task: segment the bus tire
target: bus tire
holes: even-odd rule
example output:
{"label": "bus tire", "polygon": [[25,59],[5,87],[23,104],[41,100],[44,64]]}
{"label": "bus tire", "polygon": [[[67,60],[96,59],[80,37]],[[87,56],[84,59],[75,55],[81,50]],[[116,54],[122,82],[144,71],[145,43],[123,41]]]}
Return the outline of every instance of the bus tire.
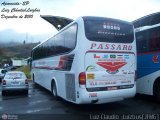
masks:
{"label": "bus tire", "polygon": [[51,89],[53,95],[56,100],[58,100],[57,90],[57,86],[56,85],[55,80],[52,80]]}
{"label": "bus tire", "polygon": [[32,80],[34,84],[35,82],[35,78],[33,73],[32,75]]}
{"label": "bus tire", "polygon": [[34,87],[37,87],[37,83],[35,81],[35,75],[33,73],[32,78],[32,79]]}
{"label": "bus tire", "polygon": [[153,93],[154,96],[159,103],[160,101],[160,78],[156,80],[154,84]]}

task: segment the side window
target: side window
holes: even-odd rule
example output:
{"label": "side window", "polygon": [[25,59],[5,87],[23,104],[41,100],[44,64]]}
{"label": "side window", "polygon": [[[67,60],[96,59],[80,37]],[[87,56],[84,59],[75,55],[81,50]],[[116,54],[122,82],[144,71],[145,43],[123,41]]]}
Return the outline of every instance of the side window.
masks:
{"label": "side window", "polygon": [[67,28],[60,33],[51,38],[39,46],[34,50],[33,51],[33,60],[34,60],[47,57],[54,55],[60,54],[64,53],[69,52],[74,49],[76,45],[77,29],[77,24],[73,24],[73,25]]}
{"label": "side window", "polygon": [[40,46],[36,48],[33,53],[34,58],[32,59],[39,59],[41,55],[41,50]]}
{"label": "side window", "polygon": [[147,52],[148,50],[148,32],[146,31],[140,31],[142,32],[137,32],[136,35],[137,51],[138,52]]}
{"label": "side window", "polygon": [[44,43],[41,47],[41,53],[40,58],[43,58],[47,56],[47,46],[46,45],[48,44]]}
{"label": "side window", "polygon": [[55,36],[55,41],[54,39],[55,45],[55,54],[60,54],[64,52],[65,52],[64,49],[64,45],[65,33],[63,32]]}
{"label": "side window", "polygon": [[74,49],[76,45],[77,33],[77,24],[75,24],[73,25],[66,30],[65,33],[65,47],[67,51],[68,52]]}
{"label": "side window", "polygon": [[57,35],[55,37],[55,41],[54,39],[55,45],[55,54],[59,54],[68,52],[74,49],[76,44],[76,40],[77,28],[77,24],[73,24],[73,25],[69,27]]}
{"label": "side window", "polygon": [[150,51],[155,51],[160,50],[160,27],[156,27],[158,28],[150,29],[149,32],[149,37],[150,35],[149,39],[150,43],[149,46],[150,44],[149,48],[150,46]]}
{"label": "side window", "polygon": [[50,38],[47,42],[47,56],[50,56],[55,54],[55,50],[54,37]]}

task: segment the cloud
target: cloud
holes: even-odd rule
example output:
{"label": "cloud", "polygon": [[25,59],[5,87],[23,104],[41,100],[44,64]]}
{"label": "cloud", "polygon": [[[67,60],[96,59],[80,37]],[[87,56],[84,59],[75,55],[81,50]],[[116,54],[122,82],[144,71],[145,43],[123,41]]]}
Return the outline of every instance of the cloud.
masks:
{"label": "cloud", "polygon": [[[160,1],[158,0],[27,0],[31,3],[27,6],[12,6],[13,7],[23,8],[27,7],[32,8],[36,8],[40,9],[40,12],[34,13],[34,18],[32,19],[12,19],[4,20],[6,19],[1,19],[0,26],[0,30],[9,29],[14,29],[16,32],[16,34],[24,33],[28,33],[33,35],[44,34],[53,34],[57,32],[52,25],[51,25],[45,21],[41,18],[40,19],[40,15],[50,15],[67,17],[72,19],[76,19],[80,16],[99,16],[115,18],[124,20],[128,21],[132,21],[148,14],[154,13],[155,12],[159,12],[160,10],[159,5],[160,7]],[[4,2],[17,2],[17,0],[7,0]],[[0,9],[1,11],[4,6],[2,6],[1,4]],[[6,8],[11,8],[11,6],[9,6],[5,6],[5,7]],[[18,0],[18,2],[22,2],[25,0]],[[16,13],[18,15],[22,13]],[[1,1],[1,3],[3,2],[5,1]]]}
{"label": "cloud", "polygon": [[7,29],[0,31],[0,37],[1,35],[0,40],[0,42],[3,43],[12,42],[10,41],[15,42],[17,42],[22,43],[25,39],[26,41],[27,42],[32,42],[32,43],[46,40],[47,39],[50,37],[51,37],[52,34],[42,34],[34,35],[27,33],[17,33],[15,30],[11,29]]}
{"label": "cloud", "polygon": [[153,2],[145,0],[94,0],[96,1],[90,0],[82,0],[79,2],[78,0],[71,8],[72,13],[70,16],[76,17],[85,15],[100,16],[116,18],[126,20],[128,21],[132,21],[138,18],[151,13],[159,11],[160,1],[157,1],[159,0]]}

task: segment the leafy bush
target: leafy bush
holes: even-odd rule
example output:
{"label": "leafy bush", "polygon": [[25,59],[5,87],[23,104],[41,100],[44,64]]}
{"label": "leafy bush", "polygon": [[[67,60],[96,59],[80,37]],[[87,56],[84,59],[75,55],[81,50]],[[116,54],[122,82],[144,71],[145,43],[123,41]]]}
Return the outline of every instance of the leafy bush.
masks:
{"label": "leafy bush", "polygon": [[27,66],[23,66],[15,70],[17,71],[21,71],[25,73],[28,80],[31,80],[30,70],[30,66],[28,64]]}

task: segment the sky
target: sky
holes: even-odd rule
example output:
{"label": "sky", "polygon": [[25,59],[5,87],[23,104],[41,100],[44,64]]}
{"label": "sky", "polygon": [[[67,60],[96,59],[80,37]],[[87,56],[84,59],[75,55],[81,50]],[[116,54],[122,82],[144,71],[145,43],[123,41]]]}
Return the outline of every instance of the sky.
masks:
{"label": "sky", "polygon": [[[0,35],[6,39],[10,39],[10,37],[5,37],[6,34],[1,34],[8,30],[13,31],[14,36],[13,34],[12,40],[15,40],[14,37],[17,38],[18,35],[22,35],[23,33],[23,40],[26,39],[32,38],[31,42],[34,37],[34,41],[43,41],[41,40],[45,38],[43,37],[39,38],[36,36],[42,36],[43,34],[46,38],[56,33],[57,32],[52,25],[47,22],[41,18],[40,19],[40,15],[48,15],[61,16],[73,19],[79,18],[77,17],[82,16],[98,16],[114,18],[125,20],[130,22],[141,17],[152,13],[159,12],[160,12],[160,0],[0,0]],[[38,12],[12,12],[10,11],[14,8],[23,9],[37,9],[40,11]],[[7,18],[2,17],[2,15],[9,16],[15,15],[19,17],[21,15],[24,17],[26,14],[33,15],[33,18],[11,18],[5,19]],[[6,3],[27,3],[27,5],[7,5],[1,4],[5,2]],[[7,9],[9,9],[9,11],[7,14]]]}

